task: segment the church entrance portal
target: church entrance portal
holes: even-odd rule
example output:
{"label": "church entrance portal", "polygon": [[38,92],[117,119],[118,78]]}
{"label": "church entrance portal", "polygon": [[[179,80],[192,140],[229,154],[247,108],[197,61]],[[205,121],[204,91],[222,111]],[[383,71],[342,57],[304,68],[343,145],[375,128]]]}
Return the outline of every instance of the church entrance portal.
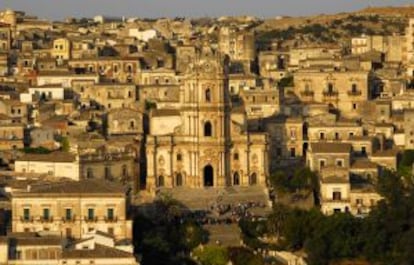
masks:
{"label": "church entrance portal", "polygon": [[203,173],[204,181],[204,185],[205,187],[209,187],[214,186],[214,176],[213,167],[210,165],[208,165],[204,167]]}

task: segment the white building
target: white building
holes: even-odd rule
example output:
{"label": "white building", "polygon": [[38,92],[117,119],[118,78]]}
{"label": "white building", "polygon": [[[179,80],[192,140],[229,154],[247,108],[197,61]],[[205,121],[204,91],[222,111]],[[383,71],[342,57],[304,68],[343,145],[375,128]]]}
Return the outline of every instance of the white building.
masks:
{"label": "white building", "polygon": [[37,100],[41,99],[54,100],[64,100],[64,88],[59,84],[49,84],[51,85],[46,85],[34,87],[30,87],[28,90],[28,93],[24,93],[20,94],[20,101],[24,103],[30,103]]}
{"label": "white building", "polygon": [[158,35],[157,31],[153,29],[146,30],[140,31],[139,29],[135,28],[131,28],[128,33],[129,37],[134,37],[139,40],[147,42],[149,40],[157,37]]}
{"label": "white building", "polygon": [[79,161],[76,155],[68,153],[62,152],[54,152],[49,154],[26,154],[17,160],[15,162],[15,172],[24,173],[30,173],[47,174],[54,177],[63,178],[67,178],[72,179],[78,181],[80,178],[80,168]]}

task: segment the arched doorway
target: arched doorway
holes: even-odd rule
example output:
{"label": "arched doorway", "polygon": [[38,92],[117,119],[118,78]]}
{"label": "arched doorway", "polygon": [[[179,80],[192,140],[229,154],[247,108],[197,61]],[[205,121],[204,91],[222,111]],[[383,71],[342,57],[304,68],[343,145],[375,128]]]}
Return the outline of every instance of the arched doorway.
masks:
{"label": "arched doorway", "polygon": [[183,178],[181,173],[178,173],[176,176],[176,181],[175,185],[178,187],[183,185]]}
{"label": "arched doorway", "polygon": [[204,136],[207,137],[211,137],[212,135],[212,125],[208,120],[204,125]]}
{"label": "arched doorway", "polygon": [[256,173],[252,173],[249,178],[249,185],[256,185],[257,183],[257,175]]}
{"label": "arched doorway", "polygon": [[204,186],[209,187],[214,186],[214,176],[213,167],[211,165],[207,165],[206,167],[205,165],[203,172],[204,182]]}
{"label": "arched doorway", "polygon": [[238,172],[235,172],[233,176],[233,185],[236,186],[240,185],[240,177]]}
{"label": "arched doorway", "polygon": [[164,185],[164,176],[160,175],[159,177],[158,175],[156,186],[159,187],[163,187]]}

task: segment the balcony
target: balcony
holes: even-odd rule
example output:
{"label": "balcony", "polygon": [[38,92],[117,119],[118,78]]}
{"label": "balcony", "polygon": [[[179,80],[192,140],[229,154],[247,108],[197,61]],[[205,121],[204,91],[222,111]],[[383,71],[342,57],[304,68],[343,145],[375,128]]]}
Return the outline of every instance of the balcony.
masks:
{"label": "balcony", "polygon": [[85,216],[84,219],[85,222],[94,223],[92,222],[97,222],[98,220],[98,218],[96,217],[91,217]]}
{"label": "balcony", "polygon": [[63,223],[71,223],[75,222],[76,219],[74,215],[72,216],[71,217],[71,218],[62,217],[61,220]]}
{"label": "balcony", "polygon": [[117,217],[110,217],[112,218],[105,216],[107,217],[104,217],[105,222],[108,223],[114,223],[118,221]]}
{"label": "balcony", "polygon": [[329,98],[338,97],[338,91],[324,91],[323,94],[324,97]]}
{"label": "balcony", "polygon": [[360,96],[362,95],[362,91],[358,90],[352,90],[354,91],[349,91],[347,92],[348,96]]}
{"label": "balcony", "polygon": [[53,222],[54,218],[53,220],[53,216],[52,218],[51,216],[47,217],[42,216],[39,218],[40,222],[44,223],[48,223]]}
{"label": "balcony", "polygon": [[27,218],[21,217],[20,216],[20,221],[24,223],[34,222],[34,218],[32,217]]}
{"label": "balcony", "polygon": [[301,91],[300,94],[303,98],[310,98],[314,97],[314,92],[312,91]]}

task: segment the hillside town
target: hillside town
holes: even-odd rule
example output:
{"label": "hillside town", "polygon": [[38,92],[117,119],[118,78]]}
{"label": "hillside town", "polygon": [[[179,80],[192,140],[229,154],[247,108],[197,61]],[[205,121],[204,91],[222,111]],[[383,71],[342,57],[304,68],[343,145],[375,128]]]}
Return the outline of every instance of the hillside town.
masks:
{"label": "hillside town", "polygon": [[[239,263],[233,260],[226,264],[326,264],[314,263],[307,244],[272,247],[290,236],[280,235],[285,217],[279,214],[284,207],[318,212],[325,218],[342,215],[362,223],[370,218],[370,213],[390,200],[384,192],[383,179],[399,173],[405,186],[413,184],[414,140],[414,18],[402,16],[386,30],[371,29],[344,36],[339,31],[328,39],[323,28],[339,28],[345,20],[331,24],[309,24],[278,30],[263,31],[267,22],[254,17],[224,17],[207,19],[166,18],[150,19],[102,16],[49,21],[18,10],[0,10],[0,264],[110,264],[114,265],[201,264],[217,264],[203,262],[203,251],[228,251],[229,260],[245,250],[255,263]],[[189,241],[168,245],[160,234],[173,228],[183,232]],[[353,14],[349,21],[367,21],[378,26],[384,18],[374,14],[359,17]],[[265,222],[266,232],[261,232],[247,233],[252,226]]]}

